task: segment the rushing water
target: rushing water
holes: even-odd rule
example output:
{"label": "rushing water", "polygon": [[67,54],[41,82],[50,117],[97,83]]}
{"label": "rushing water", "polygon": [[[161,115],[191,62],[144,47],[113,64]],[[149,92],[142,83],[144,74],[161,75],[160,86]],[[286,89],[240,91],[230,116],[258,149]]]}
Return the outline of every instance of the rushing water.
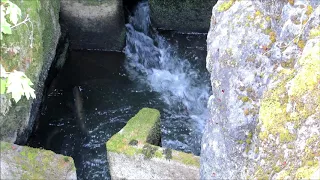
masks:
{"label": "rushing water", "polygon": [[[125,53],[127,57],[126,68],[131,78],[148,85],[152,90],[160,93],[162,100],[168,105],[163,109],[162,128],[162,146],[169,147],[182,150],[196,154],[200,152],[201,137],[205,122],[208,117],[208,112],[206,106],[209,95],[209,89],[208,75],[200,71],[197,66],[190,64],[192,60],[183,58],[177,51],[177,47],[172,47],[165,37],[150,29],[149,7],[147,2],[143,2],[138,5],[133,16],[129,19],[130,23],[126,25],[127,27],[127,45],[125,49]],[[194,55],[193,60],[205,61],[201,59]],[[202,52],[204,48],[199,47]]]}
{"label": "rushing water", "polygon": [[205,69],[205,60],[206,52],[204,35],[184,35],[171,32],[158,33],[150,28],[148,3],[144,2],[138,5],[127,27],[127,45],[125,49],[125,54],[113,52],[71,51],[70,55],[62,69],[51,84],[45,98],[37,126],[29,141],[29,146],[48,149],[61,154],[72,156],[76,164],[78,179],[109,179],[108,165],[105,144],[108,139],[125,125],[127,121],[143,107],[147,107],[159,109],[161,113],[162,146],[193,153],[199,155],[201,138],[203,127],[208,115],[206,107],[209,91],[209,76]]}

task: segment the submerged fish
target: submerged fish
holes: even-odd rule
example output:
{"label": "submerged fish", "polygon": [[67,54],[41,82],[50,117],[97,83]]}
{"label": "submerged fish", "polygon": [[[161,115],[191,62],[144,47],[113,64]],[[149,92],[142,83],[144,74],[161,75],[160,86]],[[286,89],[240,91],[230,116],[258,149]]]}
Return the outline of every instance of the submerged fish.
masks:
{"label": "submerged fish", "polygon": [[80,129],[84,134],[88,134],[88,133],[83,116],[83,100],[81,94],[81,88],[79,86],[75,86],[73,89],[74,103],[74,113],[76,116],[76,118],[75,118]]}

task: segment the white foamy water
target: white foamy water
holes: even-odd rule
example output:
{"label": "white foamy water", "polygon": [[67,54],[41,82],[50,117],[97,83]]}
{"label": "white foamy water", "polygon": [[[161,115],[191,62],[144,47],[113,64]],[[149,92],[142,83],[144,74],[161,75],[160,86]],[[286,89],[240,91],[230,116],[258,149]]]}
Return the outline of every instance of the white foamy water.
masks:
{"label": "white foamy water", "polygon": [[208,111],[206,106],[209,95],[209,85],[207,80],[199,74],[199,70],[194,68],[189,61],[191,59],[185,59],[180,57],[175,53],[176,49],[170,46],[166,39],[150,28],[149,7],[147,2],[143,2],[138,5],[134,13],[134,16],[130,17],[129,24],[126,25],[127,29],[127,45],[125,49],[125,53],[127,57],[126,68],[132,79],[147,84],[151,90],[160,93],[163,101],[167,104],[167,108],[164,110],[165,114],[162,118],[162,145],[168,147],[176,149],[180,149],[197,154],[199,154],[200,150],[201,137],[205,122],[208,117]]}

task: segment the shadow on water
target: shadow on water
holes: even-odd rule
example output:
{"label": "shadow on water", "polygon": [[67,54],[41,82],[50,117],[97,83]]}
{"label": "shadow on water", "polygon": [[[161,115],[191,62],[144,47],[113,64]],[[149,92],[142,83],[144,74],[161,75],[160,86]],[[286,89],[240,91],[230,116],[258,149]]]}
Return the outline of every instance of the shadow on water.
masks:
{"label": "shadow on water", "polygon": [[158,108],[162,107],[158,94],[141,85],[129,80],[123,66],[125,56],[121,53],[111,52],[72,51],[64,66],[58,75],[52,82],[48,90],[39,119],[37,127],[29,141],[29,146],[53,150],[54,152],[74,157],[77,170],[78,179],[108,179],[109,175],[105,144],[110,137],[121,129],[131,117],[144,107],[149,107]]}

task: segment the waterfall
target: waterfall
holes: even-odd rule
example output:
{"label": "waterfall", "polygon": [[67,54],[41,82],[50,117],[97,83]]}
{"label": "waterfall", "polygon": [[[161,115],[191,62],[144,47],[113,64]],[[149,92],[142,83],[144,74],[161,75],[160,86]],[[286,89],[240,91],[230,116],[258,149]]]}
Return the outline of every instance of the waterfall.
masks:
{"label": "waterfall", "polygon": [[126,69],[131,79],[143,83],[152,91],[158,92],[161,96],[161,100],[168,106],[163,110],[161,122],[162,132],[162,146],[194,153],[199,155],[200,151],[201,138],[205,123],[209,116],[208,111],[206,107],[210,89],[207,77],[202,77],[200,71],[191,65],[189,59],[185,59],[180,57],[175,53],[176,49],[169,44],[158,32],[150,27],[149,7],[147,2],[141,2],[137,7],[133,15],[129,18],[129,22],[126,26],[127,30],[127,40],[125,50],[126,58]]}

